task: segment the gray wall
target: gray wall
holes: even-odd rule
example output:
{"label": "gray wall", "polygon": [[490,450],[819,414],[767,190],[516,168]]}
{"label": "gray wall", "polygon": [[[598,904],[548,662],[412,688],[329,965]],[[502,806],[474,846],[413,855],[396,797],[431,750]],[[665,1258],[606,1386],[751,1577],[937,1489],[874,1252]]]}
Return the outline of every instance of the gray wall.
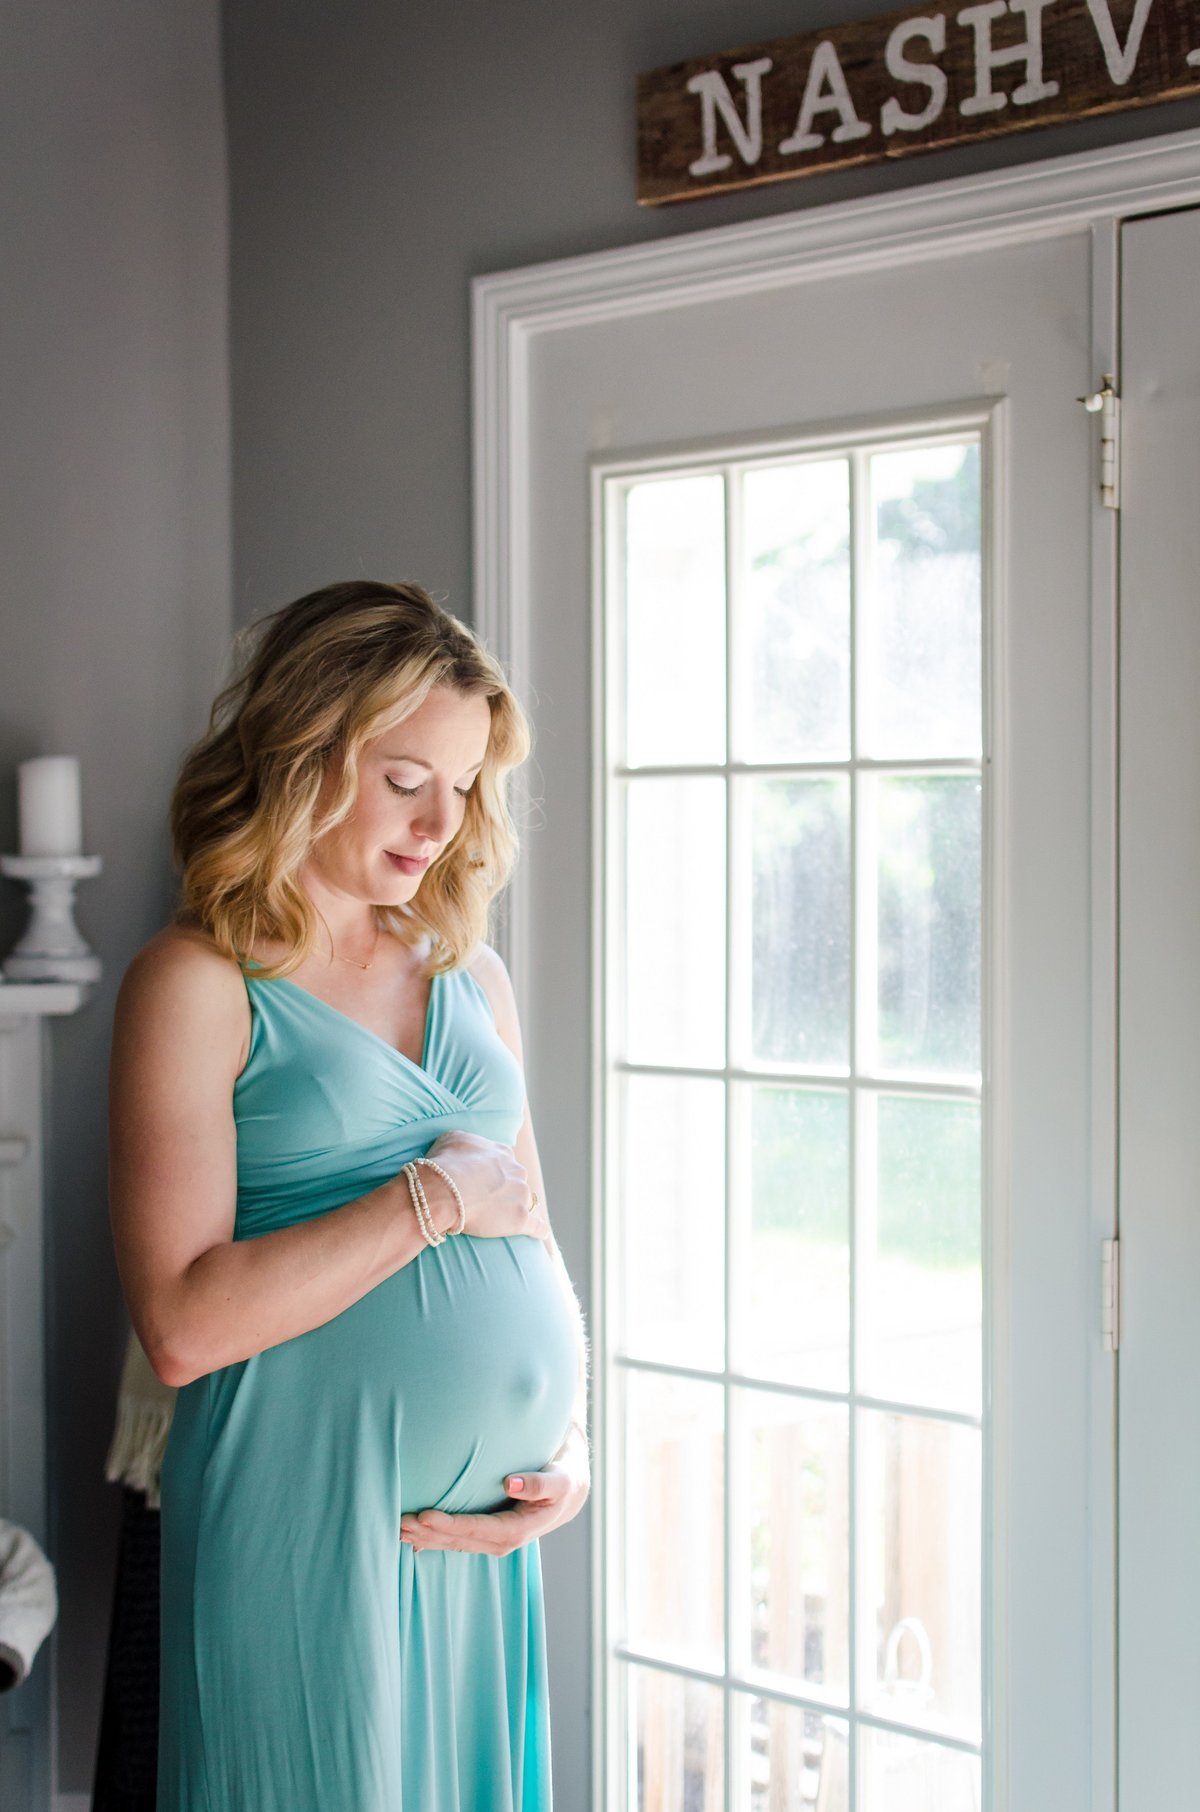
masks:
{"label": "gray wall", "polygon": [[[634,78],[640,69],[888,8],[810,1],[542,0],[410,6],[373,0],[240,0],[226,6],[226,67],[231,179],[236,614],[242,619],[313,586],[352,575],[418,579],[470,615],[469,279],[476,274],[928,182],[1200,124],[1200,101],[1193,100],[668,208],[638,209],[634,197]],[[587,1653],[554,1650],[556,1781],[567,1812],[581,1812],[589,1801]],[[590,1302],[589,1229],[564,1190],[555,1222],[572,1273]],[[570,1530],[546,1544],[547,1595],[563,1591],[566,1555],[585,1552]],[[588,1625],[588,1578],[576,1565],[580,1643]]]}
{"label": "gray wall", "polygon": [[[230,630],[226,176],[216,0],[164,6],[160,0],[2,0],[0,7],[0,166],[4,173],[3,306],[0,310],[0,527],[5,577],[0,655],[0,850],[17,848],[15,763],[34,753],[74,752],[83,764],[85,848],[105,857],[104,874],[81,886],[79,924],[105,964],[105,977],[80,1015],[53,1025],[48,1173],[51,1544],[59,1575],[61,1611],[55,1644],[60,1701],[59,1786],[83,1794],[91,1783],[121,1496],[102,1476],[127,1325],[112,1253],[106,1194],[105,1086],[113,995],[128,958],[165,919],[172,882],[163,814],[181,746],[200,729]],[[0,884],[0,949],[9,950],[24,923],[23,889]]]}
{"label": "gray wall", "polygon": [[1190,100],[732,195],[649,209],[634,198],[634,83],[638,70],[775,35],[889,11],[887,4],[805,0],[463,0],[444,6],[388,0],[235,0],[224,7],[231,188],[236,613],[240,619],[327,580],[355,576],[415,578],[444,594],[460,615],[470,612],[469,280],[472,275],[931,181],[1200,124],[1200,100]]}

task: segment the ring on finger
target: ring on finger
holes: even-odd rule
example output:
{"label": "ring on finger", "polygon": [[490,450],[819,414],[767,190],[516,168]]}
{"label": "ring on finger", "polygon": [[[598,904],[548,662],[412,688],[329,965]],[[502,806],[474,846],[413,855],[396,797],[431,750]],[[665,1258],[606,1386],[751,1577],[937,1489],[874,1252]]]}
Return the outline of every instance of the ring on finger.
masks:
{"label": "ring on finger", "polygon": [[538,1193],[535,1188],[532,1192],[531,1199],[527,1207],[527,1213],[532,1213],[538,1202],[539,1198]]}

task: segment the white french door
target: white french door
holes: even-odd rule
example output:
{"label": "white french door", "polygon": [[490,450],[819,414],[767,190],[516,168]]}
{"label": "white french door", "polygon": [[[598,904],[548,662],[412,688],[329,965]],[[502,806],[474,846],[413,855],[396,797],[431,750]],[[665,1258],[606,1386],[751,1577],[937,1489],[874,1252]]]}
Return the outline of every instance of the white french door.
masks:
{"label": "white french door", "polygon": [[[534,1026],[569,1027],[562,986],[595,935],[585,836],[595,757],[578,698],[591,683],[588,621],[612,594],[597,574],[590,600],[581,586],[597,521],[582,483],[600,421],[617,450],[601,452],[601,471],[627,472],[649,453],[661,470],[789,457],[853,464],[936,443],[979,448],[978,569],[986,578],[986,660],[972,700],[961,686],[945,703],[966,721],[942,742],[918,715],[917,743],[936,765],[987,755],[986,841],[977,856],[978,938],[988,1011],[953,1067],[918,1057],[904,1072],[948,1125],[930,1133],[913,1162],[932,1168],[956,1136],[951,1106],[980,1103],[979,1188],[971,1231],[984,1282],[975,1392],[940,1354],[931,1383],[850,1380],[851,1365],[903,1318],[903,1303],[884,1298],[868,1321],[862,1289],[827,1305],[842,1321],[823,1376],[797,1366],[786,1400],[804,1465],[814,1466],[818,1412],[828,1421],[824,1513],[803,1538],[847,1577],[821,1615],[829,1666],[778,1670],[774,1693],[751,1694],[748,1593],[723,1588],[744,1573],[752,1509],[677,1492],[658,1502],[666,1459],[642,1426],[668,1414],[668,1390],[639,1359],[663,1359],[663,1345],[619,1332],[621,1302],[637,1271],[620,1269],[622,1175],[613,1126],[619,1069],[652,1049],[666,1085],[688,1054],[716,1148],[734,1078],[765,1075],[755,1051],[727,1049],[725,1017],[752,1010],[745,973],[726,972],[724,943],[707,929],[727,886],[719,847],[724,807],[664,808],[644,834],[667,858],[655,871],[641,851],[646,900],[629,930],[642,944],[619,957],[605,939],[605,1012],[593,1054],[604,1095],[606,1338],[597,1393],[606,1414],[600,1449],[605,1537],[609,1807],[637,1776],[638,1706],[668,1663],[679,1709],[657,1688],[679,1748],[697,1718],[716,1757],[678,1761],[661,1810],[683,1808],[691,1774],[703,1768],[704,1806],[750,1808],[746,1723],[785,1707],[808,1709],[845,1753],[845,1812],[884,1812],[862,1790],[875,1775],[912,1794],[945,1777],[927,1812],[971,1812],[970,1744],[992,1775],[1007,1756],[1012,1807],[1084,1808],[1090,1762],[1085,1708],[1091,1688],[1089,1353],[1098,1313],[1090,1259],[1089,752],[1091,421],[1075,398],[1091,388],[1091,238],[1085,233],[798,285],[553,335],[537,345],[530,373],[534,601],[529,659],[554,875],[531,849],[529,1002]],[[843,1079],[852,1031],[874,1004],[862,971],[880,962],[879,934],[852,905],[849,857],[826,852],[850,829],[847,797],[811,848],[828,862],[826,945],[834,963],[856,945],[857,996],[829,1004],[820,1104],[839,1114],[860,1156],[844,1239],[863,1258],[872,1186],[866,1118],[917,1098],[884,1085],[898,1066],[876,1053]],[[657,1563],[650,1532],[664,1519],[709,1614],[697,1624],[682,1593],[674,1628],[625,1598],[619,1581]],[[876,852],[863,850],[864,780],[895,786],[905,742],[881,726],[871,743],[841,746],[825,785],[857,785],[858,887],[867,886]],[[679,663],[663,659],[664,710],[709,726],[712,706],[696,673],[705,607],[698,581],[693,612],[678,598]],[[710,1215],[664,1102],[662,1163],[694,1181],[695,1222],[675,1226],[682,1267],[724,1241],[725,1188]],[[919,1507],[923,1490],[943,1551],[923,1543],[916,1561],[932,1575],[873,1602],[882,1569],[900,1564],[885,1524]],[[679,1415],[720,1417],[726,1344],[719,1324],[703,1365],[680,1346]],[[904,1618],[950,1632],[969,1669],[954,1702],[942,1649],[924,1663],[919,1636],[899,1641]],[[651,985],[656,966],[669,985],[651,1033],[632,1054],[620,1027]],[[882,1484],[868,1501],[863,1475],[886,1464],[887,1448],[914,1469],[915,1501]],[[730,1354],[739,1394],[779,1385],[779,1367]],[[806,1024],[768,1065],[796,1085]],[[942,1689],[932,1717],[919,1715],[917,1683],[930,1670]],[[628,1197],[647,1218],[671,1213],[651,1189]],[[751,1393],[730,1405],[752,1429],[761,1399]],[[733,745],[741,781],[753,787],[757,762]],[[729,1265],[744,1278],[752,1255],[730,1244]],[[866,504],[846,532],[870,542]],[[604,926],[612,935],[624,909],[610,896]],[[886,1692],[889,1665],[915,1689]],[[671,1012],[691,1026],[671,1041]],[[852,1438],[858,1503],[849,1502]],[[885,1270],[856,1280],[878,1292]]]}
{"label": "white french door", "polygon": [[1187,1812],[1200,1801],[1195,1732],[1200,1690],[1200,1579],[1196,1535],[1200,1514],[1200,1191],[1200,808],[1200,410],[1200,358],[1195,329],[1200,277],[1200,209],[1130,223],[1122,231],[1123,506],[1121,531],[1120,1046],[1120,1193],[1121,1325],[1119,1342],[1120,1642],[1119,1804],[1123,1811]]}
{"label": "white french door", "polygon": [[1116,1226],[1117,532],[1099,489],[1099,421],[1080,404],[1117,365],[1121,205],[1085,206],[1088,183],[1140,211],[1200,180],[1200,140],[1178,134],[1160,164],[1078,159],[744,229],[480,281],[476,292],[479,620],[529,701],[538,731],[523,857],[506,935],[526,1033],[531,1098],[560,1240],[591,1307],[597,1474],[589,1514],[545,1545],[559,1796],[602,1812],[1091,1812],[1116,1804],[1117,1362],[1101,1332],[1101,1250]]}

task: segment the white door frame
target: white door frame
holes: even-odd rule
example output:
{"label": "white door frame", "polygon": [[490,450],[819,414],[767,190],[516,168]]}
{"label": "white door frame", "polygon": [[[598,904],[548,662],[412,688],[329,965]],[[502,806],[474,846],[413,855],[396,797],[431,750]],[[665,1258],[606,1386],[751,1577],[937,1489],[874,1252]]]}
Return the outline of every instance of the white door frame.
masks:
{"label": "white door frame", "polygon": [[[521,686],[529,673],[530,522],[529,355],[533,338],[567,328],[825,278],[1083,231],[1092,235],[1092,343],[1095,384],[1109,371],[1118,387],[1119,222],[1139,214],[1200,204],[1200,131],[1190,130],[1133,143],[796,211],[741,225],[711,229],[475,278],[473,284],[474,625]],[[1097,1315],[1100,1241],[1117,1233],[1117,830],[1116,826],[1117,514],[1096,510],[1091,543],[1091,769],[1092,1249],[1097,1255]],[[1091,1662],[1094,1808],[1110,1812],[1116,1807],[1116,1557],[1115,1366],[1097,1340],[1089,1355],[1091,1502],[1098,1508],[1092,1543],[1092,1601],[1098,1611]],[[526,877],[519,866],[508,891],[503,941],[530,1052],[537,1040],[528,1016],[529,908]],[[1006,1804],[1007,1727],[999,1694],[995,1734],[998,1804]],[[592,1227],[593,1316],[604,1281],[599,1229]],[[593,1540],[593,1608],[600,1607],[599,1544]],[[604,1681],[606,1659],[593,1642],[593,1681]]]}

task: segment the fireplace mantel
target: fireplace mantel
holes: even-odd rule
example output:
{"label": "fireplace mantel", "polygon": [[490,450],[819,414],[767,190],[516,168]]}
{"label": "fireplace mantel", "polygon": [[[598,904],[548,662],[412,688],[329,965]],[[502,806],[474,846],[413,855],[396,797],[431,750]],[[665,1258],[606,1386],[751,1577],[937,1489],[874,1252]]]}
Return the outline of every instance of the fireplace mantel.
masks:
{"label": "fireplace mantel", "polygon": [[[0,982],[0,1515],[24,1526],[53,1558],[47,1523],[47,1472],[44,1224],[44,1158],[50,1047],[47,1020],[74,1013],[85,1005],[93,989],[78,982]],[[53,1633],[23,1686],[0,1697],[0,1807],[45,1812],[54,1804],[56,1766],[52,1753]]]}

